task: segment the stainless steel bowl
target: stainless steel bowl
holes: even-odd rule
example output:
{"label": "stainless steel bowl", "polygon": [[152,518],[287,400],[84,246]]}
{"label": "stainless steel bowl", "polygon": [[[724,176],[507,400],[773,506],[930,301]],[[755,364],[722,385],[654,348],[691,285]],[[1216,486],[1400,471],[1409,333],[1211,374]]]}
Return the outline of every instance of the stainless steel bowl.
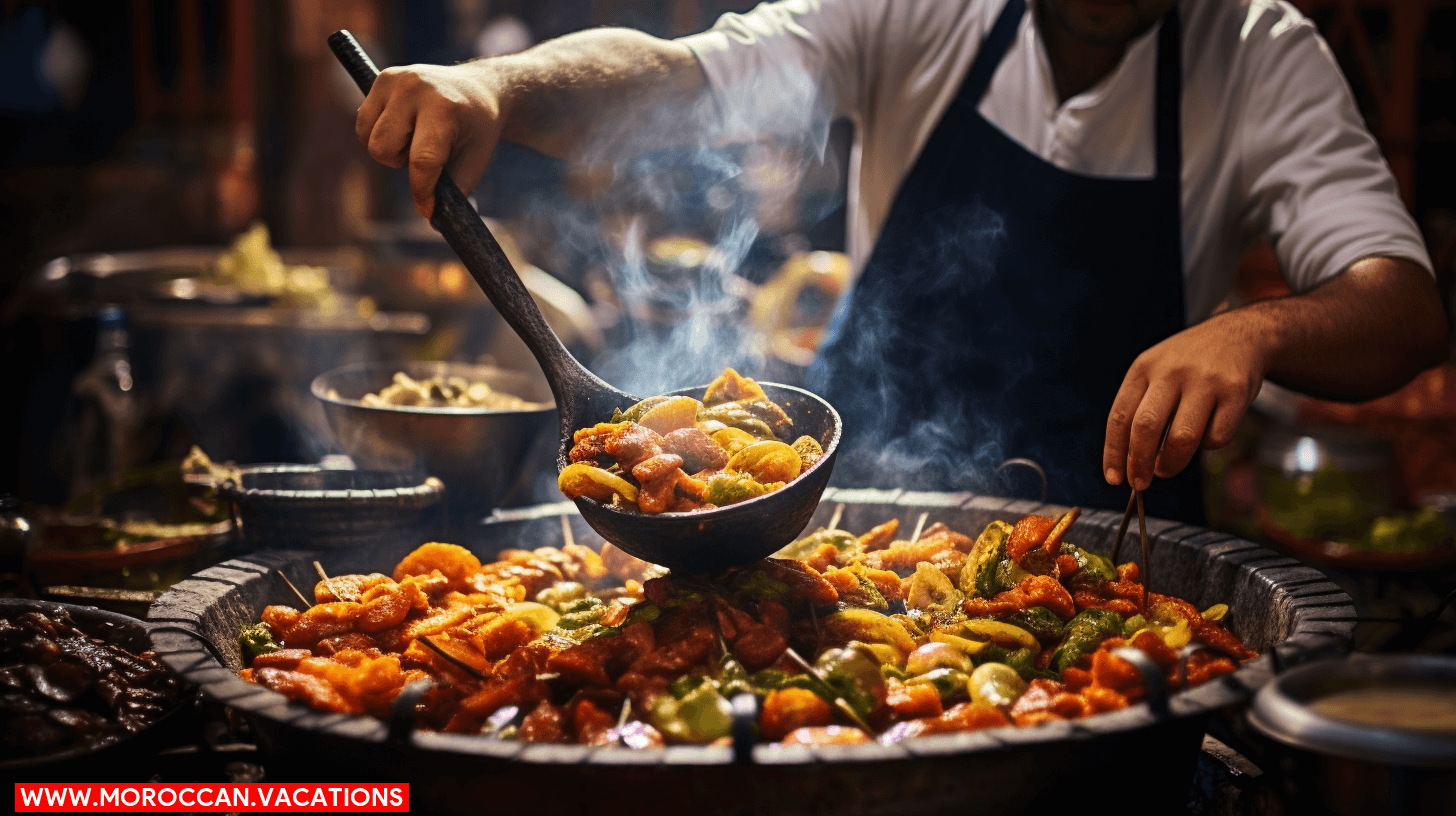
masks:
{"label": "stainless steel bowl", "polygon": [[1456,696],[1456,658],[1447,656],[1354,654],[1345,658],[1316,662],[1288,671],[1260,689],[1247,717],[1257,732],[1277,743],[1285,793],[1300,801],[1317,803],[1331,812],[1348,816],[1371,814],[1447,814],[1456,812],[1456,731],[1415,729],[1362,723],[1330,716],[1312,708],[1310,703],[1337,692],[1366,688],[1434,690]]}
{"label": "stainless steel bowl", "polygon": [[[543,379],[525,372],[461,363],[404,361],[350,365],[317,376],[310,390],[321,402],[337,444],[360,468],[436,476],[446,484],[446,503],[453,511],[482,515],[497,506],[519,479],[526,480],[551,461],[544,456],[539,464],[529,461],[535,439],[544,431],[555,434],[558,422],[552,396]],[[361,397],[389,385],[395,373],[402,371],[416,380],[437,376],[459,376],[546,406],[532,410],[498,410],[479,408],[397,406],[379,407],[362,404]]]}

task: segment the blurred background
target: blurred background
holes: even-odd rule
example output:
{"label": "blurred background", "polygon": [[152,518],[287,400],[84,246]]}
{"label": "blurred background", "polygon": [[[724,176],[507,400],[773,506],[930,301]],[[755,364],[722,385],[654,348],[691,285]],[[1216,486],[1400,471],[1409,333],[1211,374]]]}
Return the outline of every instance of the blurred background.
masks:
{"label": "blurred background", "polygon": [[[0,315],[7,398],[0,401],[0,492],[31,508],[67,507],[150,466],[180,461],[195,445],[215,461],[315,463],[344,451],[309,383],[327,370],[384,360],[486,363],[540,373],[442,241],[413,211],[403,174],[372,163],[352,133],[360,96],[327,49],[324,38],[339,27],[352,30],[379,65],[452,62],[508,52],[582,28],[622,24],[667,37],[692,33],[752,4],[727,0],[131,0],[105,3],[0,1]],[[793,382],[809,360],[847,275],[842,204],[851,128],[838,121],[812,146],[768,142],[725,146],[707,163],[668,151],[604,175],[505,144],[474,195],[557,331],[576,353],[615,384],[641,392],[710,378],[724,362],[739,362],[761,377]],[[1367,559],[1417,569],[1453,561],[1448,517],[1456,505],[1456,372],[1449,364],[1426,373],[1397,395],[1365,405],[1333,405],[1267,388],[1235,445],[1208,458],[1211,516],[1217,525],[1334,564]],[[1324,31],[1428,241],[1447,293],[1456,260],[1456,2],[1448,0],[1299,0]],[[1242,268],[1235,302],[1281,294],[1284,286],[1271,252],[1255,247]],[[523,480],[503,502],[554,500],[549,456],[535,456],[542,478]]]}

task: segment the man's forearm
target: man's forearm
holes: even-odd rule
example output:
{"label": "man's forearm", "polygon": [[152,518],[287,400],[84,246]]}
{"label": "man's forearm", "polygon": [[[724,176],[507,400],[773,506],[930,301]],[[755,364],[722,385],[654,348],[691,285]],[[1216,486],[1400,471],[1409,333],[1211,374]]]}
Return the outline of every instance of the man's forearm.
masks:
{"label": "man's forearm", "polygon": [[[520,54],[478,61],[478,70],[495,73],[502,95],[503,136],[552,156],[567,158],[586,144],[612,142],[626,128],[637,128],[637,134],[666,142],[682,136],[671,128],[687,129],[689,116],[654,115],[661,111],[677,111],[696,103],[707,87],[699,63],[686,46],[629,29],[600,29],[576,33],[540,44]],[[639,132],[650,125],[653,133]]]}
{"label": "man's forearm", "polygon": [[1155,475],[1171,478],[1188,464],[1199,447],[1217,448],[1230,443],[1241,419],[1265,378],[1315,396],[1346,400],[1372,399],[1400,387],[1419,371],[1442,361],[1447,354],[1446,319],[1432,276],[1411,262],[1373,257],[1352,265],[1345,273],[1311,292],[1256,303],[1215,316],[1175,335],[1141,354],[1130,368],[1109,412],[1102,468],[1110,485],[1127,481],[1144,490]]}
{"label": "man's forearm", "polygon": [[1352,265],[1345,273],[1314,290],[1301,295],[1258,302],[1246,307],[1247,331],[1265,333],[1269,343],[1265,377],[1287,387],[1320,398],[1355,401],[1378,397],[1397,389],[1418,372],[1442,361],[1447,353],[1447,323],[1437,287],[1428,272],[1408,261],[1385,258],[1369,258]]}

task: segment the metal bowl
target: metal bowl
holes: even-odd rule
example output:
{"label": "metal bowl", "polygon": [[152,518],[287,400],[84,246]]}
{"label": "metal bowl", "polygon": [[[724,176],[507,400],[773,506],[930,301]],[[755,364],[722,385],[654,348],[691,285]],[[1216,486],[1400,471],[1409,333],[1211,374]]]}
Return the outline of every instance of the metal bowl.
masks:
{"label": "metal bowl", "polygon": [[325,549],[379,545],[399,541],[419,543],[409,535],[424,509],[440,502],[445,488],[435,477],[414,477],[395,471],[332,470],[310,465],[275,464],[243,468],[236,479],[219,484],[219,493],[233,503],[239,537],[251,548],[307,547]]}
{"label": "metal bowl", "polygon": [[1428,655],[1390,655],[1356,654],[1345,658],[1315,662],[1286,672],[1259,691],[1248,714],[1248,721],[1259,734],[1277,743],[1287,793],[1303,801],[1316,801],[1333,813],[1361,816],[1368,814],[1449,814],[1456,808],[1456,730],[1435,731],[1359,723],[1323,714],[1309,706],[1312,701],[1338,692],[1364,688],[1437,690],[1456,698],[1456,657]]}
{"label": "metal bowl", "polygon": [[[248,717],[263,748],[280,760],[269,765],[304,781],[323,777],[410,781],[413,807],[457,813],[491,800],[531,813],[640,813],[644,807],[676,813],[962,814],[985,813],[1001,816],[1088,808],[1090,791],[1108,790],[1107,779],[1123,780],[1113,795],[1120,808],[1154,814],[1183,808],[1207,722],[1214,713],[1240,704],[1273,676],[1273,650],[1285,666],[1328,648],[1342,649],[1354,627],[1351,599],[1317,571],[1249,542],[1200,528],[1151,519],[1153,589],[1180,595],[1200,607],[1227,602],[1231,629],[1263,655],[1230,675],[1172,696],[1166,711],[1143,705],[1075,721],[923,737],[892,745],[806,746],[678,746],[646,751],[573,745],[550,745],[411,730],[411,707],[395,722],[318,711],[238,678],[237,629],[255,622],[264,605],[291,602],[278,570],[296,582],[316,580],[311,560],[319,557],[330,574],[387,569],[407,552],[402,547],[305,553],[273,552],[227,562],[177,585],[153,605],[148,617],[198,633],[160,632],[153,637],[157,651],[215,698]],[[979,495],[830,489],[809,524],[825,524],[843,503],[842,527],[859,530],[893,517],[912,526],[922,514],[960,530],[978,530],[990,521],[1066,509]],[[482,526],[483,540],[469,542],[478,556],[489,559],[502,549],[562,544],[564,516],[581,544],[596,541],[570,502],[497,512]],[[1120,514],[1090,510],[1069,531],[1068,539],[1104,555],[1112,550]],[[222,660],[199,645],[198,636],[214,645]]]}
{"label": "metal bowl", "polygon": [[[530,479],[539,469],[527,461],[537,436],[545,430],[554,434],[558,423],[550,390],[539,376],[487,366],[458,363],[406,361],[395,363],[371,363],[346,366],[318,376],[312,383],[311,392],[320,400],[339,448],[363,468],[440,477],[447,490],[447,503],[453,510],[481,516],[495,507],[521,479]],[[436,376],[459,376],[546,406],[537,409],[516,411],[475,408],[395,406],[375,408],[359,401],[364,395],[386,387],[399,370],[418,380]]]}

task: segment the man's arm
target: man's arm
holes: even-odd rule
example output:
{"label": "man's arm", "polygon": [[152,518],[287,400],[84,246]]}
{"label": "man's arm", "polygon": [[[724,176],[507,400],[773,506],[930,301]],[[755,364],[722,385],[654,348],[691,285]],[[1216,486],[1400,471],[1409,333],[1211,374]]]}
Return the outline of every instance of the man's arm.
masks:
{"label": "man's arm", "polygon": [[[1214,316],[1171,337],[1140,355],[1127,373],[1109,414],[1103,460],[1106,481],[1115,485],[1127,479],[1139,490],[1148,487],[1154,474],[1165,479],[1183,470],[1199,447],[1217,448],[1230,443],[1238,424],[1265,378],[1315,397],[1355,401],[1378,397],[1399,388],[1417,373],[1444,360],[1447,354],[1447,321],[1436,285],[1428,272],[1410,261],[1376,257],[1358,261],[1337,277],[1307,293],[1262,301]],[[1158,441],[1171,419],[1168,436],[1159,454]]]}
{"label": "man's arm", "polygon": [[[483,174],[499,139],[505,138],[561,158],[587,144],[607,138],[634,122],[655,125],[674,118],[647,115],[661,106],[682,109],[694,104],[707,84],[697,60],[686,46],[627,29],[598,29],[565,36],[517,54],[449,66],[418,65],[382,71],[356,118],[356,134],[375,160],[392,167],[409,167],[411,193],[417,208],[426,218],[433,212],[435,184],[445,166],[461,190],[471,190]],[[668,140],[680,135],[669,132],[646,134]]]}

